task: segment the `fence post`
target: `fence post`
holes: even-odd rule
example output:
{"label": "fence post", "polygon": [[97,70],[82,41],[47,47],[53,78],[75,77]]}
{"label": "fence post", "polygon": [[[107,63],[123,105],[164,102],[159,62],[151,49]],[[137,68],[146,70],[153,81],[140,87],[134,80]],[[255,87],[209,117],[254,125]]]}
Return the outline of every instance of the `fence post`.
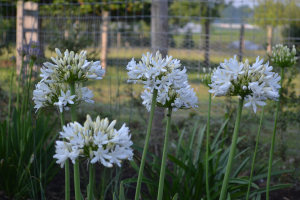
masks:
{"label": "fence post", "polygon": [[[38,4],[30,1],[25,3],[21,0],[19,0],[17,4],[17,17],[16,32],[17,30],[16,37],[16,45],[17,49],[22,48],[23,48],[24,45],[29,44],[30,41],[38,41]],[[17,74],[20,74],[20,68],[21,66],[22,58],[17,52]]]}
{"label": "fence post", "polygon": [[108,47],[107,49],[108,43],[108,25],[109,15],[109,11],[103,11],[102,14],[102,41],[101,58],[101,64],[104,69],[106,69],[107,63],[107,55]]}
{"label": "fence post", "polygon": [[243,53],[245,47],[244,32],[244,24],[241,24],[240,36],[239,51],[239,59],[240,63],[242,61]]}
{"label": "fence post", "polygon": [[[165,57],[168,53],[168,0],[152,0],[151,9],[151,44],[152,52],[155,56],[156,51],[159,50],[162,56]],[[155,154],[160,157],[161,153],[161,147],[163,136],[163,123],[162,123],[164,116],[164,108],[156,107],[154,112],[153,129],[152,138],[155,138],[155,143],[151,142],[151,146],[154,147]]]}

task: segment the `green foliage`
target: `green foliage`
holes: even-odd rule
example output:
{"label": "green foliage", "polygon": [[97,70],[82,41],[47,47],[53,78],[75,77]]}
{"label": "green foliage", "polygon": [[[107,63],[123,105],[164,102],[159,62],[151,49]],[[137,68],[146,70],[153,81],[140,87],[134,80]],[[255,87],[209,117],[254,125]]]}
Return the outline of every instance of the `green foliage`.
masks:
{"label": "green foliage", "polygon": [[[146,2],[118,0],[104,0],[100,1],[88,0],[81,0],[80,2],[76,0],[53,0],[52,4],[42,5],[41,9],[42,13],[50,13],[53,15],[69,15],[74,14],[97,15],[101,16],[104,11],[109,11],[110,16],[118,16],[133,15],[137,16],[142,15],[151,15],[150,7],[151,9],[151,2]],[[112,20],[116,20],[113,17]],[[148,18],[147,21],[151,21]],[[127,19],[130,20],[131,18]]]}
{"label": "green foliage", "polygon": [[61,37],[59,33],[57,32],[56,32],[54,37],[49,41],[49,50],[54,51],[55,51],[55,48],[61,49],[63,51],[66,49],[71,50],[78,53],[79,52],[83,49],[92,44],[93,40],[86,34],[80,34],[80,30],[81,32],[79,25],[75,23],[73,26],[73,27],[69,33],[68,37]]}
{"label": "green foliage", "polygon": [[194,42],[192,38],[192,34],[191,29],[187,29],[189,30],[187,31],[185,36],[181,45],[181,48],[188,49],[193,49],[195,46]]}
{"label": "green foliage", "polygon": [[[171,199],[178,192],[178,199],[200,199],[205,197],[205,179],[209,179],[211,199],[218,199],[220,194],[230,149],[230,146],[225,149],[219,149],[220,144],[227,138],[220,138],[223,131],[228,121],[228,119],[221,127],[213,139],[210,145],[209,168],[209,177],[205,177],[205,148],[202,148],[203,136],[204,136],[205,126],[199,129],[196,139],[196,133],[197,125],[195,125],[194,130],[190,136],[187,147],[183,145],[182,140],[184,132],[180,134],[180,138],[174,155],[168,155],[170,161],[172,162],[173,170],[166,168],[166,174],[167,178],[165,179],[163,199]],[[142,196],[146,199],[155,199],[157,194],[161,160],[152,153],[148,153],[147,161],[150,162],[145,164],[145,174],[142,181],[148,186],[149,193],[142,193]],[[229,181],[228,190],[230,199],[238,199],[245,198],[248,184],[249,184],[248,177],[239,177],[240,172],[243,170],[250,158],[246,157],[236,168]],[[265,192],[266,188],[261,188],[254,182],[267,177],[265,166],[258,171],[251,184],[252,190],[250,193],[250,198],[254,197],[259,198],[261,194]],[[284,184],[282,185],[272,186],[272,190],[291,186],[288,184]],[[250,148],[247,148],[240,152],[235,156],[235,160],[245,153]],[[130,165],[137,171],[139,170],[138,164],[133,160]],[[136,182],[136,178],[133,178],[122,181],[125,184]],[[291,171],[276,171],[271,175],[277,175]],[[135,146],[133,147],[139,151],[144,151],[141,147]],[[238,138],[237,144],[245,138]],[[196,148],[193,148],[193,142],[196,141]],[[140,162],[140,157],[135,156],[136,160]],[[220,159],[217,158],[220,154]],[[150,193],[150,197],[147,195]]]}
{"label": "green foliage", "polygon": [[281,18],[286,18],[288,14],[285,9],[286,8],[286,4],[282,3],[281,1],[267,0],[258,0],[258,4],[254,9],[254,23],[264,28],[268,25],[269,26],[273,27],[284,24],[284,20],[280,19]]}
{"label": "green foliage", "polygon": [[50,122],[50,116],[45,117],[40,113],[34,120],[30,111],[27,116],[21,116],[20,112],[14,109],[11,122],[8,125],[7,121],[0,122],[0,158],[2,159],[0,169],[0,189],[4,191],[6,195],[10,197],[14,196],[17,200],[23,197],[30,197],[34,199],[38,199],[39,193],[43,196],[45,187],[55,174],[58,169],[53,159],[54,149],[54,145],[53,145],[55,137],[51,140],[52,136],[51,133],[53,125]]}
{"label": "green foliage", "polygon": [[[31,92],[30,88],[31,78],[24,85],[23,90],[22,109],[15,108],[10,119],[10,108],[12,104],[12,97],[11,99],[13,74],[12,72],[10,88],[8,115],[6,119],[0,122],[0,157],[1,161],[0,170],[0,190],[4,191],[6,196],[13,197],[16,199],[27,197],[33,199],[45,199],[45,187],[56,173],[58,169],[53,156],[55,150],[54,143],[56,136],[51,135],[52,128],[56,121],[56,120],[50,125],[50,115],[45,117],[41,112],[35,115],[31,104],[28,100]],[[34,65],[31,61],[30,68]]]}
{"label": "green foliage", "polygon": [[[296,20],[289,20],[288,22],[289,26],[284,26],[282,30],[282,35],[285,37],[289,37],[292,43],[297,43],[298,39],[296,38],[300,38],[300,21]],[[295,0],[291,0],[291,1],[289,4],[289,14],[288,18],[293,19],[298,19],[300,18],[300,14],[299,9],[300,9],[300,5],[295,3]]]}
{"label": "green foliage", "polygon": [[183,25],[191,21],[191,19],[198,22],[199,21],[196,17],[201,17],[200,23],[204,24],[206,22],[211,22],[210,16],[211,17],[220,17],[220,14],[226,5],[224,0],[220,0],[200,1],[201,2],[196,1],[192,1],[188,2],[186,1],[174,0],[170,7],[171,15],[176,16],[180,16],[180,18],[174,17],[173,16],[170,20],[172,24],[181,22],[182,24],[179,25]]}

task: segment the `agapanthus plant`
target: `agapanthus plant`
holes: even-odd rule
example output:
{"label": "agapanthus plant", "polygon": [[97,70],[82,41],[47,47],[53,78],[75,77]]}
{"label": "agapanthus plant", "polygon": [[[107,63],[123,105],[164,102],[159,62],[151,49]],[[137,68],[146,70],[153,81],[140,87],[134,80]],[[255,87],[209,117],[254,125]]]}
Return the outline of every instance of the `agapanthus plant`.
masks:
{"label": "agapanthus plant", "polygon": [[[34,101],[36,105],[35,108],[48,107],[55,107],[59,108],[61,115],[61,120],[62,128],[64,125],[64,110],[71,108],[72,121],[76,122],[76,110],[83,102],[92,103],[94,102],[90,99],[93,97],[92,91],[87,89],[86,87],[82,87],[81,83],[86,81],[89,79],[97,80],[101,79],[105,72],[105,71],[100,64],[100,61],[90,62],[86,60],[87,52],[83,50],[79,54],[66,50],[63,55],[57,47],[55,50],[57,54],[55,58],[51,57],[53,63],[49,62],[46,62],[41,70],[42,74],[39,75],[43,78],[36,86],[36,90],[34,92]],[[75,198],[80,200],[81,196],[80,192],[79,169],[79,163],[75,161],[74,168],[74,174],[79,177],[74,180],[75,192]],[[65,174],[66,184],[66,194],[65,199],[70,200],[70,189],[69,166],[68,160],[66,162]]]}
{"label": "agapanthus plant", "polygon": [[141,60],[138,64],[133,58],[127,65],[128,75],[128,82],[139,83],[144,85],[145,90],[141,96],[143,102],[150,114],[144,149],[140,167],[138,180],[135,197],[135,200],[138,200],[141,187],[141,183],[145,161],[150,135],[155,105],[169,109],[168,112],[167,128],[165,138],[165,140],[159,185],[158,198],[160,200],[162,197],[165,173],[167,153],[172,111],[173,110],[193,108],[197,107],[198,100],[193,89],[188,83],[187,79],[186,68],[181,69],[180,61],[176,59],[172,59],[172,56],[167,56],[164,59],[158,50],[154,56],[148,52],[147,55],[143,55]]}
{"label": "agapanthus plant", "polygon": [[236,55],[234,58],[230,58],[227,62],[226,58],[224,63],[220,63],[220,67],[214,70],[211,80],[212,80],[212,84],[208,85],[212,88],[209,92],[214,93],[214,97],[217,96],[237,96],[244,99],[248,102],[243,106],[247,107],[252,106],[255,113],[257,110],[257,105],[263,106],[266,105],[265,100],[270,99],[277,101],[279,96],[278,90],[281,86],[278,84],[281,78],[278,74],[272,71],[273,67],[269,66],[269,62],[263,64],[263,59],[259,60],[259,57],[257,57],[256,62],[250,65],[247,59],[244,63],[236,61]]}
{"label": "agapanthus plant", "polygon": [[[68,158],[72,160],[73,164],[78,163],[78,160],[86,160],[89,164],[89,185],[88,200],[93,199],[93,193],[95,174],[95,168],[94,164],[98,162],[107,167],[113,167],[113,163],[120,167],[122,160],[132,160],[133,156],[133,151],[131,148],[132,143],[130,134],[129,133],[129,128],[124,125],[118,130],[115,129],[116,119],[109,124],[108,118],[102,119],[98,116],[94,122],[88,114],[87,119],[83,126],[78,122],[70,123],[66,126],[63,126],[63,132],[60,132],[60,138],[64,138],[64,141],[56,141],[56,153],[53,157],[57,159],[57,162],[62,168]],[[79,179],[75,182],[80,182],[79,173],[78,171],[74,171],[75,179]]]}
{"label": "agapanthus plant", "polygon": [[62,114],[63,110],[69,110],[70,106],[74,104],[77,108],[81,106],[84,102],[88,103],[90,104],[95,102],[91,99],[94,95],[91,90],[90,90],[86,87],[82,87],[82,83],[76,83],[75,86],[75,95],[71,95],[70,87],[69,84],[65,83],[49,83],[41,82],[36,85],[36,89],[33,92],[33,99],[35,104],[36,112],[42,107],[57,107],[60,111]]}
{"label": "agapanthus plant", "polygon": [[56,48],[56,58],[51,57],[53,63],[48,62],[44,63],[44,67],[41,70],[42,74],[39,76],[43,77],[42,81],[53,83],[54,82],[84,82],[88,80],[88,79],[92,79],[97,80],[102,79],[102,77],[105,73],[105,69],[102,69],[102,66],[100,65],[100,61],[93,62],[93,61],[90,62],[86,60],[87,51],[81,51],[80,54],[75,54],[72,50],[70,53],[67,49],[64,53],[64,55],[61,54],[60,50]]}
{"label": "agapanthus plant", "polygon": [[281,78],[278,74],[272,71],[273,67],[269,66],[269,62],[263,65],[263,59],[260,60],[257,56],[256,62],[250,65],[247,59],[244,63],[236,61],[236,55],[234,58],[230,58],[227,62],[226,58],[224,63],[220,63],[220,66],[216,69],[214,69],[211,79],[210,89],[209,92],[214,93],[214,97],[225,96],[238,96],[239,102],[235,127],[232,139],[231,147],[225,175],[220,196],[220,200],[224,200],[227,196],[227,189],[231,172],[238,135],[239,126],[242,112],[242,108],[244,100],[249,101],[243,106],[252,106],[255,113],[257,110],[257,105],[264,106],[267,99],[278,100],[279,96],[278,89],[282,87],[278,83]]}
{"label": "agapanthus plant", "polygon": [[[268,55],[270,60],[275,65],[273,66],[277,66],[281,68],[281,76],[279,94],[279,98],[280,100],[281,90],[284,74],[284,68],[288,67],[292,67],[296,63],[297,57],[295,57],[296,53],[296,50],[294,44],[291,51],[287,46],[283,46],[282,44],[276,44],[278,45],[272,47],[272,50],[271,55]],[[273,159],[273,155],[275,143],[275,139],[277,122],[278,117],[279,105],[279,99],[276,106],[276,109],[275,120],[274,125],[272,139],[270,151],[269,165],[268,170],[267,186],[267,190],[266,199],[268,200],[269,198],[270,182],[272,166]]]}

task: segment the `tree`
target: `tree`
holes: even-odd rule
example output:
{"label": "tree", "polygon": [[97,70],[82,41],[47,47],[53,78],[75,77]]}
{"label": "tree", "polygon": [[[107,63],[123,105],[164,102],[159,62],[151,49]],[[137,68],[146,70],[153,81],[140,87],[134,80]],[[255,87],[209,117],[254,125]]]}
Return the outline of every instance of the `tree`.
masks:
{"label": "tree", "polygon": [[[82,14],[89,15],[95,15],[102,16],[101,29],[101,64],[103,68],[106,68],[107,62],[108,41],[108,37],[109,25],[111,21],[124,21],[127,23],[133,21],[137,16],[144,15],[150,15],[151,2],[145,2],[122,0],[104,0],[100,1],[90,0],[53,0],[52,4],[44,5],[41,10],[47,13],[51,12],[52,15],[78,15]],[[150,18],[145,18],[144,21],[150,24]],[[118,30],[118,37],[121,41],[121,34]],[[128,16],[119,18],[114,16]],[[133,17],[127,17],[129,16],[135,16]]]}
{"label": "tree", "polygon": [[300,9],[300,5],[295,3],[295,0],[292,0],[288,6],[287,10],[289,11],[288,22],[289,25],[284,27],[282,31],[282,35],[285,37],[287,37],[291,40],[290,41],[295,43],[299,41],[300,35],[300,22],[298,19],[300,18],[300,14],[299,9]]}
{"label": "tree", "polygon": [[259,5],[254,8],[254,23],[258,25],[263,28],[267,28],[268,32],[268,45],[267,49],[270,53],[271,52],[272,40],[272,36],[273,28],[284,23],[281,19],[285,17],[285,9],[286,5],[283,1],[265,0],[258,0],[258,4]]}
{"label": "tree", "polygon": [[[171,19],[171,23],[177,23],[181,22],[186,24],[188,22],[192,20],[193,21],[199,22],[199,20],[202,25],[204,25],[205,33],[205,42],[204,46],[205,54],[205,62],[204,62],[206,66],[210,66],[210,25],[212,21],[213,21],[215,17],[220,17],[220,14],[223,9],[226,5],[224,0],[211,0],[196,2],[198,1],[188,2],[182,2],[178,0],[176,0],[170,5],[171,14],[180,17],[174,17]],[[185,24],[181,24],[179,25],[183,25]]]}

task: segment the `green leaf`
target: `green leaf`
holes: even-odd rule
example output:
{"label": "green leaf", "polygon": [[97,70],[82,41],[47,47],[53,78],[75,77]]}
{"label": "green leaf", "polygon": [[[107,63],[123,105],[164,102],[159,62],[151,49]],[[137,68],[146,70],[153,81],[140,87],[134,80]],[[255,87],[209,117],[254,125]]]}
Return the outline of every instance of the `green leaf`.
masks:
{"label": "green leaf", "polygon": [[208,157],[209,162],[211,159],[212,159],[222,151],[222,149],[219,149],[217,150]]}
{"label": "green leaf", "polygon": [[247,157],[239,167],[237,168],[232,176],[232,177],[236,178],[242,169],[243,169],[246,164],[250,159],[250,157]]}
{"label": "green leaf", "polygon": [[216,143],[221,135],[222,132],[229,120],[228,118],[222,125],[219,130],[211,144],[211,149],[214,149],[216,144]]}
{"label": "green leaf", "polygon": [[178,196],[178,194],[177,192],[173,198],[173,200],[177,200]]}
{"label": "green leaf", "polygon": [[125,200],[124,190],[123,183],[124,182],[121,182],[120,186],[120,190],[119,194],[120,192],[119,196],[119,200]]}

